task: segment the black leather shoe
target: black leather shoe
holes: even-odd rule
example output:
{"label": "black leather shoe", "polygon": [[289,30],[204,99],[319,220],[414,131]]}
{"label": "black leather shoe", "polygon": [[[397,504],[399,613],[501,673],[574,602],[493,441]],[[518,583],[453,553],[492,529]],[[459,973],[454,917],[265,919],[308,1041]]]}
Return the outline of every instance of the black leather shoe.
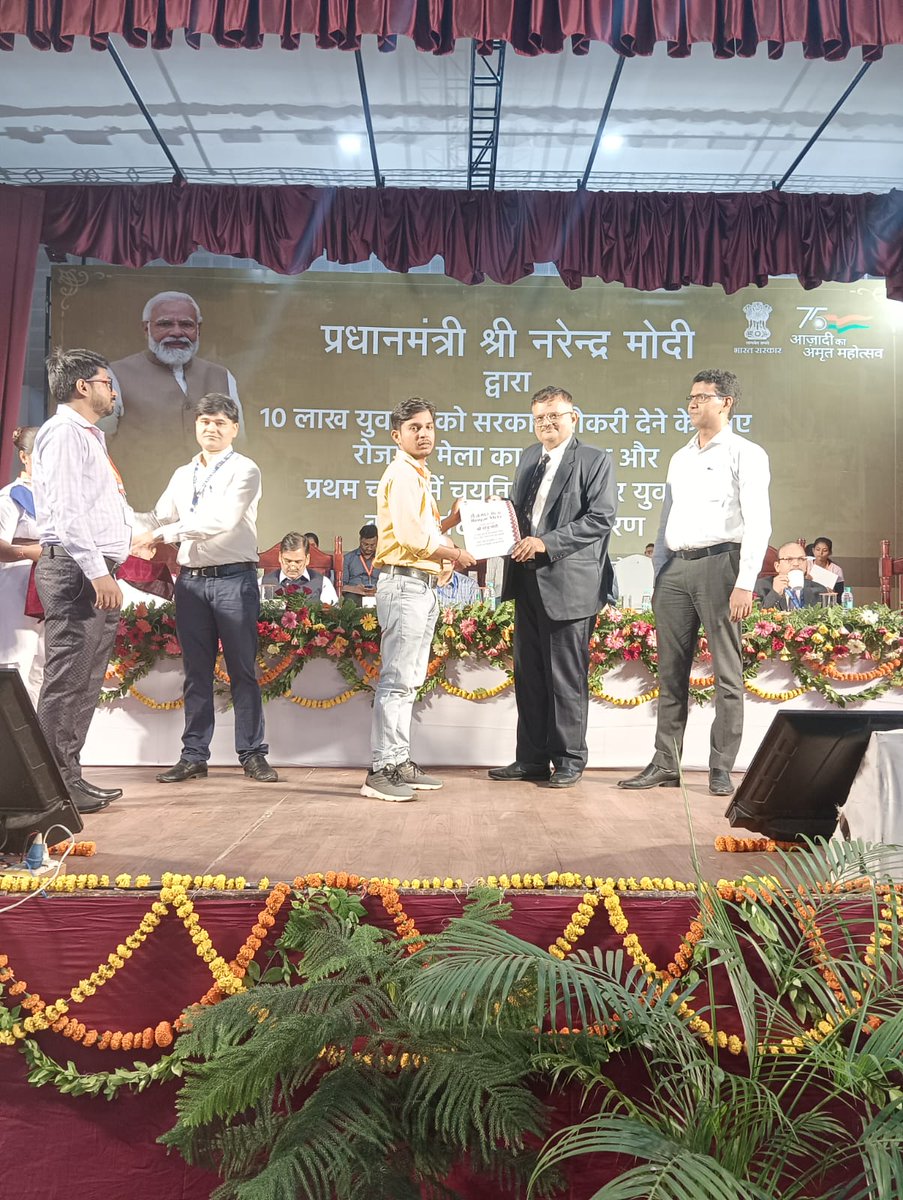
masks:
{"label": "black leather shoe", "polygon": [[679,783],[679,776],[676,771],[653,764],[649,764],[644,770],[637,775],[617,781],[618,788],[636,790],[653,788],[658,786],[665,787],[677,787]]}
{"label": "black leather shoe", "polygon": [[729,773],[726,769],[718,768],[711,768],[709,772],[709,790],[711,794],[718,796],[727,796],[732,794],[735,789]]}
{"label": "black leather shoe", "polygon": [[499,781],[547,781],[550,777],[550,771],[548,767],[544,767],[538,764],[529,764],[516,761],[506,766],[489,769],[488,778]]}
{"label": "black leather shoe", "polygon": [[255,754],[243,763],[243,767],[245,775],[257,782],[278,782],[278,774],[269,764],[263,754]]}
{"label": "black leather shoe", "polygon": [[180,759],[175,765],[168,770],[156,775],[156,781],[164,783],[171,783],[180,782],[195,778],[206,778],[208,771],[206,762],[200,761],[191,761]]}
{"label": "black leather shoe", "polygon": [[572,769],[565,768],[554,772],[547,786],[551,788],[565,788],[573,786],[580,782],[583,774],[582,770]]}
{"label": "black leather shoe", "polygon": [[79,792],[85,796],[95,800],[105,800],[108,802],[118,799],[124,794],[121,788],[102,788],[82,778],[77,781]]}
{"label": "black leather shoe", "polygon": [[69,795],[79,813],[84,814],[96,813],[104,809],[110,804],[112,797],[97,797],[86,791],[82,780],[73,780],[68,786]]}

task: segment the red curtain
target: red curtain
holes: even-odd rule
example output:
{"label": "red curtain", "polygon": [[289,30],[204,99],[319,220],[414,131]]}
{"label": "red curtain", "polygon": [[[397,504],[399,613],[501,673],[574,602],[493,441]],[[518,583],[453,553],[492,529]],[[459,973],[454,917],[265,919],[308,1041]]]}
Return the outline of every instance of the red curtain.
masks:
{"label": "red curtain", "polygon": [[868,59],[879,58],[884,46],[903,42],[903,7],[898,0],[698,0],[678,4],[675,0],[546,0],[542,4],[523,0],[192,0],[130,0],[129,4],[101,0],[0,0],[0,47],[11,50],[16,34],[24,36],[38,49],[69,50],[76,35],[89,37],[94,48],[104,49],[109,33],[122,35],[131,46],[167,49],[176,31],[184,31],[188,43],[196,47],[204,33],[224,47],[259,47],[265,34],[278,36],[284,49],[297,49],[302,36],[313,37],[320,48],[355,49],[364,35],[375,35],[381,49],[392,50],[399,36],[411,38],[419,50],[436,54],[451,53],[457,39],[473,39],[483,45],[500,38],[525,55],[559,52],[569,44],[575,53],[587,53],[590,41],[603,41],[625,56],[650,54],[656,43],[667,43],[669,54],[686,57],[694,44],[709,44],[718,57],[752,56],[763,43],[771,57],[779,57],[788,43],[800,43],[807,58],[842,59],[855,47]]}
{"label": "red curtain", "polygon": [[479,192],[415,189],[337,189],[150,184],[46,186],[42,239],[51,249],[137,268],[158,257],[177,265],[200,246],[212,252],[250,258],[284,275],[302,272],[321,254],[341,263],[364,261],[373,253],[389,270],[402,272],[442,255],[447,276],[472,285],[489,278],[506,285],[532,273],[534,263],[554,262],[567,286],[577,289],[584,278],[599,278],[642,290],[718,284],[730,293],[750,284],[765,285],[771,276],[796,275],[807,289],[826,281],[851,281],[868,274],[886,278],[888,296],[903,301],[903,190],[881,195],[813,195],[776,192],[740,194],[542,192]]}
{"label": "red curtain", "polygon": [[0,185],[0,486],[12,476],[15,451],[11,438],[19,418],[26,347],[34,282],[35,262],[40,241],[43,195],[39,190],[23,189]]}

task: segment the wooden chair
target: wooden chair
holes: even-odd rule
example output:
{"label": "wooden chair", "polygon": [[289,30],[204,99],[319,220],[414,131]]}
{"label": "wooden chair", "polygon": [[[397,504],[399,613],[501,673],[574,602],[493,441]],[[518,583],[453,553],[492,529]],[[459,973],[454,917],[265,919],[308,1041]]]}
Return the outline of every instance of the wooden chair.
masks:
{"label": "wooden chair", "polygon": [[[890,550],[890,542],[887,538],[880,542],[881,552],[879,560],[879,578],[881,597],[881,603],[890,607],[892,595],[892,581],[894,576],[903,577],[903,558],[892,558]],[[902,604],[901,595],[903,591],[903,579],[898,579],[898,606]]]}
{"label": "wooden chair", "polygon": [[[317,546],[311,545],[309,556],[309,566],[315,570],[327,575],[333,580],[339,599],[342,594],[343,553],[341,536],[336,536],[334,540],[334,548],[331,554],[325,552]],[[258,566],[267,571],[278,569],[279,564],[280,542],[259,554]]]}

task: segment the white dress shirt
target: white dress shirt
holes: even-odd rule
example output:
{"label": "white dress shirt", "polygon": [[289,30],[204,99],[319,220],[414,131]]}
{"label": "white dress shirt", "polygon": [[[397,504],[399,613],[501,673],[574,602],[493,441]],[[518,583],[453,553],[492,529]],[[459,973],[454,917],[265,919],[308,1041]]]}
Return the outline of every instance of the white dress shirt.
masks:
{"label": "white dress shirt", "polygon": [[261,491],[261,477],[258,465],[245,456],[230,450],[207,459],[200,453],[184,466],[176,470],[152,513],[141,519],[167,544],[179,542],[178,561],[182,566],[198,567],[258,561],[256,518]]}
{"label": "white dress shirt", "polygon": [[697,436],[673,455],[668,468],[665,503],[653,559],[657,574],[671,553],[680,550],[706,547],[725,542],[740,543],[740,563],[735,587],[752,591],[759,575],[771,531],[769,499],[770,468],[766,452],[759,445],[737,436],[728,425],[701,448]]}
{"label": "white dress shirt", "polygon": [[107,453],[104,433],[67,404],[62,404],[36,434],[32,466],[32,486],[35,500],[36,518],[41,543],[62,545],[90,580],[109,574],[104,557],[123,562],[129,553],[133,515],[120,489],[120,483]]}
{"label": "white dress shirt", "polygon": [[551,450],[547,450],[543,447],[542,453],[548,456],[550,460],[541,481],[533,507],[531,515],[531,525],[534,530],[538,528],[552,485],[556,473],[560,465],[565,451],[569,445],[573,434],[558,446]]}

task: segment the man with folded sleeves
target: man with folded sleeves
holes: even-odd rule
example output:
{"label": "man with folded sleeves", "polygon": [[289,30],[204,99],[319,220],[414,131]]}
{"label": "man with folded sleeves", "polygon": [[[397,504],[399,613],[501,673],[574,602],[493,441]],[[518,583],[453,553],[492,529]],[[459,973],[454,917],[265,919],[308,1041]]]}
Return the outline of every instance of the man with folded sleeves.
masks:
{"label": "man with folded sleeves", "polygon": [[214,725],[214,673],[219,643],[222,647],[232,694],[235,723],[235,748],[246,776],[257,782],[275,782],[279,777],[267,761],[262,700],[256,674],[259,604],[256,515],[261,492],[260,470],[252,460],[234,451],[232,444],[239,431],[239,411],[234,399],[212,392],[196,403],[196,436],[201,449],[191,462],[177,469],[153,511],[140,519],[152,529],[137,541],[152,547],[156,542],[179,543],[180,572],[175,587],[176,626],[183,656],[185,721],[181,757],[174,766],[156,776],[161,783],[175,783],[206,776]]}
{"label": "man with folded sleeves", "polygon": [[457,501],[448,517],[442,521],[432,492],[426,460],[435,445],[434,406],[417,396],[397,404],[390,416],[390,433],[398,451],[380,479],[377,495],[378,543],[375,560],[381,571],[376,587],[376,608],[381,631],[381,669],[375,695],[371,733],[371,768],[360,791],[363,796],[390,802],[415,801],[417,791],[441,789],[442,781],[422,771],[410,757],[410,732],[413,706],[417,690],[425,680],[431,644],[439,611],[436,589],[441,575],[447,579],[451,566],[466,570],[476,561],[467,550],[454,546],[444,532],[458,523]]}
{"label": "man with folded sleeves", "polygon": [[673,455],[668,468],[664,505],[653,557],[655,581],[652,605],[656,620],[660,689],[653,761],[637,775],[618,782],[621,788],[677,787],[684,732],[688,716],[690,672],[701,625],[705,628],[715,679],[715,709],[709,761],[709,791],[723,797],[734,791],[730,775],[741,742],[744,698],[742,667],[741,622],[752,611],[753,591],[771,531],[769,501],[770,470],[767,454],[761,447],[734,434],[730,422],[740,395],[739,381],[731,371],[712,369],[696,374],[687,401],[688,416],[696,431],[692,440]]}

